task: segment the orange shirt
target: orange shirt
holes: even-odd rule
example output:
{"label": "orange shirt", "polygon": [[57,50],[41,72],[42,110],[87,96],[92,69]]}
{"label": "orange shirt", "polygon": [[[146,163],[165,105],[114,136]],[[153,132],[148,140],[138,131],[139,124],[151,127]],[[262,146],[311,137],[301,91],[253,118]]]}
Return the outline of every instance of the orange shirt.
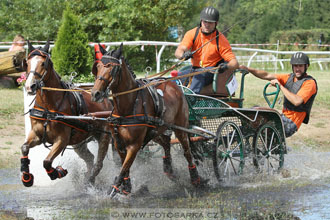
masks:
{"label": "orange shirt", "polygon": [[[305,104],[310,98],[313,95],[317,92],[316,85],[314,80],[306,80],[302,85],[300,89],[297,93],[296,95],[300,96],[304,101]],[[299,112],[288,110],[283,108],[283,113],[286,117],[290,119],[296,124],[298,129],[301,125],[306,115],[306,112]],[[279,82],[284,86],[290,76],[290,74],[277,74],[276,77]],[[296,77],[295,79],[294,77],[294,81],[297,81]]]}
{"label": "orange shirt", "polygon": [[215,66],[219,61],[223,59],[227,62],[235,58],[235,56],[232,51],[231,47],[228,41],[224,35],[219,32],[219,52],[216,43],[217,43],[216,36],[216,30],[211,34],[207,35],[203,34],[200,29],[198,34],[193,45],[193,40],[196,32],[197,26],[196,28],[189,30],[185,35],[183,39],[180,44],[185,46],[193,51],[199,48],[210,40],[213,39],[212,41],[196,52],[191,60],[193,66],[197,67],[201,67],[201,62],[203,67],[210,67]]}

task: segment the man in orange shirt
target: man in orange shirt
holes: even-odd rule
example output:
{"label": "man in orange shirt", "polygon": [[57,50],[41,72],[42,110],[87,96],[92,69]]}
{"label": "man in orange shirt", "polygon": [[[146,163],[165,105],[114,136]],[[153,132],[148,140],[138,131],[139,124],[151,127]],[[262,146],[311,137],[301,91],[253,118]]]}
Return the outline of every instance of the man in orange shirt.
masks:
{"label": "man in orange shirt", "polygon": [[[203,9],[200,14],[200,26],[190,30],[186,33],[182,41],[175,52],[175,57],[181,60],[183,59],[187,60],[191,58],[192,68],[178,73],[180,75],[184,75],[190,73],[204,70],[219,66],[218,73],[222,73],[226,71],[232,71],[238,68],[238,63],[229,43],[225,36],[216,29],[219,18],[219,14],[218,10],[211,6]],[[214,74],[210,72],[206,72],[206,73],[195,75],[192,80],[190,87],[195,93],[200,93],[203,87],[212,83]]]}
{"label": "man in orange shirt", "polygon": [[293,73],[289,74],[272,74],[262,70],[258,70],[241,65],[239,68],[247,70],[257,77],[265,80],[269,80],[274,87],[277,83],[279,85],[284,97],[282,120],[284,125],[286,137],[290,137],[298,130],[302,123],[308,123],[311,110],[313,102],[317,93],[317,84],[315,79],[311,76],[307,74],[307,70],[310,64],[309,57],[305,54],[301,52],[296,52],[291,58],[290,64],[292,65]]}

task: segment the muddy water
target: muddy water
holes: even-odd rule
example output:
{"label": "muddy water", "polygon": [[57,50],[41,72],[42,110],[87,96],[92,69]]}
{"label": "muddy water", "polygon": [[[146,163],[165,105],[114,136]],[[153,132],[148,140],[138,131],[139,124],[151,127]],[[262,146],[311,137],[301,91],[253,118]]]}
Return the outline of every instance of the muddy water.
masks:
{"label": "muddy water", "polygon": [[[193,189],[189,183],[189,176],[183,156],[178,150],[173,163],[179,178],[179,182],[173,183],[162,174],[162,161],[160,153],[148,161],[140,159],[134,163],[131,174],[133,185],[133,192],[130,199],[119,202],[109,199],[107,192],[117,172],[116,166],[112,160],[112,152],[109,153],[104,163],[104,168],[98,177],[95,187],[84,187],[83,174],[85,167],[82,161],[71,151],[66,151],[63,157],[56,159],[54,166],[61,165],[68,169],[69,173],[65,178],[53,181],[49,179],[42,167],[42,161],[48,151],[40,146],[31,150],[31,162],[30,171],[35,175],[35,183],[33,187],[27,188],[21,185],[19,169],[0,169],[0,217],[11,217],[37,219],[113,219],[120,218],[113,213],[120,214],[128,210],[140,210],[148,212],[159,209],[163,212],[169,212],[175,210],[181,214],[198,210],[203,213],[203,219],[275,219],[330,219],[330,153],[319,153],[307,148],[303,151],[291,151],[285,158],[285,167],[288,171],[284,178],[281,174],[269,176],[254,173],[252,167],[247,165],[245,172],[242,176],[232,178],[231,180],[219,185],[213,175],[212,165],[210,161],[203,164],[205,168],[201,170],[202,174],[210,179],[209,186],[200,190]],[[149,216],[141,219],[159,219],[165,216]],[[193,219],[200,219],[202,216],[189,216]],[[94,151],[95,146],[91,143],[90,148]],[[166,216],[170,219],[178,219],[172,216]],[[205,212],[213,214],[206,217]]]}

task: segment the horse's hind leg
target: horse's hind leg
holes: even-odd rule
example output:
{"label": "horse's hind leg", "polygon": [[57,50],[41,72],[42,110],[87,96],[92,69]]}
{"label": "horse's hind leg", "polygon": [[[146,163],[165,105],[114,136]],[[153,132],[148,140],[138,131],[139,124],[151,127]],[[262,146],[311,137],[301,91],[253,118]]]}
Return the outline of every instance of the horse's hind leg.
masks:
{"label": "horse's hind leg", "polygon": [[90,151],[87,146],[87,143],[85,142],[82,143],[78,144],[74,146],[73,145],[74,150],[78,155],[79,157],[83,159],[86,164],[87,170],[86,174],[85,176],[89,178],[92,172],[94,161],[94,156]]}
{"label": "horse's hind leg", "polygon": [[193,160],[189,143],[188,134],[182,131],[176,130],[175,133],[176,136],[179,140],[184,150],[184,155],[188,163],[189,172],[190,174],[191,182],[194,186],[198,186],[202,184],[204,184],[208,181],[203,180],[199,175],[195,163],[194,165]]}
{"label": "horse's hind leg", "polygon": [[172,139],[168,136],[166,135],[161,135],[154,139],[154,141],[162,146],[164,150],[165,155],[163,157],[163,169],[165,176],[166,174],[168,178],[172,180],[176,179],[176,177],[174,174],[172,164],[172,159],[170,151],[171,151],[170,140]]}
{"label": "horse's hind leg", "polygon": [[96,176],[99,174],[103,166],[103,162],[106,155],[108,151],[109,144],[111,139],[109,134],[104,134],[106,135],[101,135],[99,139],[98,140],[98,152],[97,159],[96,163],[95,163],[90,176],[89,178],[89,182],[94,185]]}
{"label": "horse's hind leg", "polygon": [[22,177],[21,179],[24,186],[29,187],[33,185],[33,183],[34,177],[32,173],[30,173],[29,168],[30,160],[28,159],[29,149],[32,148],[37,145],[40,144],[40,140],[33,130],[31,130],[26,141],[21,147],[22,156],[21,159],[21,167]]}

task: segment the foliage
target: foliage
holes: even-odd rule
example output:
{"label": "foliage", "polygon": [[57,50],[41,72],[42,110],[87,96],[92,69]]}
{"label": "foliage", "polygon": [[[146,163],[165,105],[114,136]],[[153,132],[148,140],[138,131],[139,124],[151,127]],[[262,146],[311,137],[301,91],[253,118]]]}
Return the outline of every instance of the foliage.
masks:
{"label": "foliage", "polygon": [[87,35],[84,32],[79,22],[79,18],[73,14],[70,8],[67,8],[64,12],[61,26],[59,29],[57,38],[55,44],[55,46],[52,51],[52,59],[54,63],[54,67],[60,75],[69,75],[73,72],[77,72],[78,76],[83,75],[89,75],[91,67],[90,65],[92,57],[90,49],[88,45]]}
{"label": "foliage", "polygon": [[[285,33],[291,30],[305,30],[316,31],[320,29],[328,29],[330,22],[330,6],[329,1],[311,0],[276,0],[271,1],[257,0],[184,0],[180,1],[172,0],[101,0],[95,1],[87,0],[0,0],[0,41],[11,41],[16,34],[22,34],[26,39],[39,40],[55,39],[61,23],[62,14],[67,4],[78,17],[79,23],[86,34],[89,42],[115,42],[145,40],[152,41],[180,41],[180,37],[188,30],[199,24],[199,14],[202,8],[211,5],[220,10],[220,20],[217,27],[220,31],[224,31],[230,43],[266,43],[277,40],[273,38],[280,33]],[[159,47],[146,46],[142,52],[139,47],[125,47],[125,55],[135,71],[142,71],[147,66],[155,67],[155,48],[159,51]],[[164,50],[162,63],[175,57],[172,48]],[[168,27],[177,27],[179,31],[179,39],[171,38],[168,34]],[[290,35],[290,41],[285,43],[300,42],[301,36],[294,37],[294,33]],[[320,38],[317,33],[308,37],[308,42],[315,42]],[[322,43],[329,44],[329,38]]]}
{"label": "foliage", "polygon": [[[276,43],[277,39],[281,42],[291,42],[293,43],[298,42],[302,44],[318,44],[319,42],[320,36],[323,35],[323,43],[326,42],[330,42],[330,29],[298,29],[300,30],[295,29],[294,30],[290,30],[273,32],[271,36],[270,37],[270,42]],[[284,49],[282,45],[282,50],[296,50],[295,46],[286,46]],[[314,48],[304,48],[305,50],[308,49],[316,49]],[[324,50],[328,50],[330,49],[325,47]],[[322,48],[318,48],[317,50],[323,50]]]}
{"label": "foliage", "polygon": [[0,39],[2,40],[11,41],[16,34],[22,34],[26,39],[41,40],[54,39],[60,23],[63,9],[64,9],[64,4],[60,4],[64,1],[56,0],[0,0]]}
{"label": "foliage", "polygon": [[[227,34],[228,38],[231,43],[268,43],[273,32],[301,29],[311,29],[328,28],[330,21],[330,15],[328,12],[330,9],[330,5],[328,1],[308,0],[278,0],[274,1],[254,0],[214,0],[213,2],[220,11],[220,21],[218,26],[221,31],[233,25],[236,25],[230,29]],[[297,39],[292,42],[299,42]],[[318,40],[319,35],[314,41]]]}
{"label": "foliage", "polygon": [[[146,0],[139,1],[133,0],[111,0],[106,2],[108,10],[104,11],[102,15],[103,23],[103,29],[99,34],[99,41],[113,42],[145,40],[160,41],[174,41],[168,35],[168,27],[177,26],[180,24],[185,24],[190,20],[188,18],[198,10],[199,10],[197,1],[186,0],[180,1],[179,5],[176,0],[156,0],[152,1]],[[134,69],[140,71],[147,66],[153,66],[156,64],[155,59],[155,47],[145,47],[143,52],[141,52],[139,47],[129,47],[124,50],[127,57]],[[116,4],[116,8],[112,6]]]}

